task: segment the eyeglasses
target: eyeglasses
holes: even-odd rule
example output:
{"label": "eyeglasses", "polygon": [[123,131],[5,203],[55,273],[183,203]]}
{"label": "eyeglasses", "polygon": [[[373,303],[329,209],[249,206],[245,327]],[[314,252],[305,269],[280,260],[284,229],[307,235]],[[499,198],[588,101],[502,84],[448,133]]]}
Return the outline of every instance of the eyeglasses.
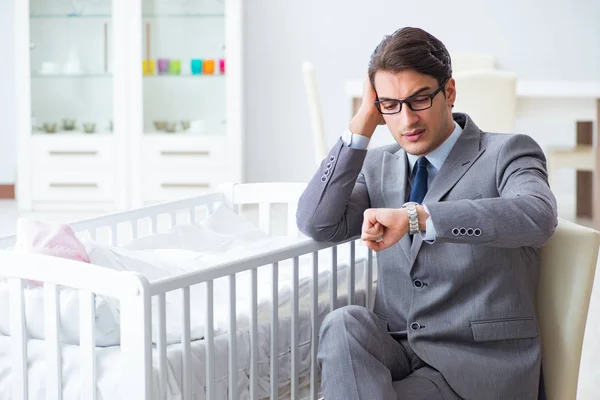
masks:
{"label": "eyeglasses", "polygon": [[433,99],[445,86],[449,79],[448,77],[432,94],[420,94],[413,96],[411,96],[403,100],[390,99],[382,100],[378,100],[374,102],[375,106],[381,114],[396,114],[401,112],[403,103],[406,103],[409,108],[413,111],[420,111],[428,109],[432,107]]}

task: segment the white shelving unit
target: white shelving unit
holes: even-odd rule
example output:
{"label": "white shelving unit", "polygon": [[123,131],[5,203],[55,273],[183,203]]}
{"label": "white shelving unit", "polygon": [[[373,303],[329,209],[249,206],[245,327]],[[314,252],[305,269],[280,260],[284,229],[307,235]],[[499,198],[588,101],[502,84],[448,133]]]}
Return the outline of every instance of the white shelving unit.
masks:
{"label": "white shelving unit", "polygon": [[[54,0],[13,0],[15,4],[16,37],[16,80],[19,96],[16,100],[18,144],[17,199],[20,209],[92,209],[105,210],[122,209],[200,194],[225,181],[243,182],[242,87],[242,0],[78,0],[73,2]],[[180,69],[159,75],[159,59],[179,60]],[[193,59],[214,60],[214,73],[205,70],[200,74],[191,65]],[[76,128],[68,131],[61,129],[61,121],[65,118],[76,120]],[[83,133],[83,123],[95,124],[95,133]],[[168,122],[176,132],[160,131],[160,122]],[[154,68],[153,74],[144,73],[142,60]],[[225,59],[225,73],[219,71],[220,59]],[[56,124],[57,132],[47,132]]]}

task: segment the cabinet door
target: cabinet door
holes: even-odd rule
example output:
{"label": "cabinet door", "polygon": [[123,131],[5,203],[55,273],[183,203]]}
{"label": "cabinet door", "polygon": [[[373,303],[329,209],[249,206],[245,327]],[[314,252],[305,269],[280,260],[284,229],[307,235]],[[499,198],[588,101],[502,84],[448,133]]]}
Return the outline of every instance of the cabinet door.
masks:
{"label": "cabinet door", "polygon": [[[30,47],[28,62],[29,84],[28,108],[31,123],[26,132],[19,132],[26,137],[27,144],[29,180],[33,206],[50,200],[63,202],[94,203],[94,207],[111,209],[119,206],[117,162],[106,163],[102,157],[90,156],[80,163],[82,156],[75,157],[70,155],[115,153],[117,148],[114,111],[117,105],[113,99],[122,97],[115,93],[114,67],[115,39],[113,32],[113,0],[59,2],[43,0],[28,0],[29,41]],[[92,190],[87,198],[84,192],[75,199],[68,191],[50,186],[43,191],[36,190],[36,177],[44,174],[55,176],[76,171],[79,178],[91,182],[101,175],[106,189],[102,198],[103,205],[98,206],[99,197]],[[62,144],[68,144],[68,152],[61,152]]]}
{"label": "cabinet door", "polygon": [[[213,170],[223,171],[223,162],[205,154],[222,154],[227,133],[226,87],[228,76],[226,50],[226,25],[225,2],[221,0],[183,0],[166,2],[162,0],[142,0],[141,7],[142,18],[141,31],[141,59],[137,60],[139,72],[142,76],[142,149],[159,146],[165,147],[155,149],[159,154],[169,151],[169,164],[179,169],[169,173],[187,177],[186,182],[203,182],[201,193],[213,186],[205,178]],[[157,173],[158,165],[148,165],[147,153],[140,156],[141,163],[140,178],[142,202],[161,200],[171,200],[173,196],[157,199],[156,195],[168,191],[154,191],[153,198],[148,198],[149,188],[162,185],[161,174]],[[206,143],[212,143],[219,148],[206,148],[200,153],[191,147],[188,152],[175,153],[169,150],[169,142],[186,143],[183,136],[191,138],[207,138]],[[185,194],[194,195],[195,186],[190,185]]]}

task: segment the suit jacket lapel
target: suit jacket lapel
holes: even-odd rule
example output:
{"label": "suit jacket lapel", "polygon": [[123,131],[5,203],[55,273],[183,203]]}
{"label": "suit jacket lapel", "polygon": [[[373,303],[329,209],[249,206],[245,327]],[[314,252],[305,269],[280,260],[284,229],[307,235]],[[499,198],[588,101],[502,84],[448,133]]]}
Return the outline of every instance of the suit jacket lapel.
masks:
{"label": "suit jacket lapel", "polygon": [[[381,192],[385,203],[388,208],[401,208],[405,202],[408,177],[408,161],[405,151],[401,149],[397,153],[385,152],[383,158],[381,176]],[[399,244],[408,260],[411,260],[411,242],[409,237],[406,235],[400,240]]]}
{"label": "suit jacket lapel", "polygon": [[[456,143],[433,180],[423,201],[424,204],[438,202],[444,195],[450,191],[486,149],[480,149],[480,129],[467,117],[464,125],[463,132]],[[423,241],[418,233],[413,239],[411,250],[411,268],[415,261]]]}

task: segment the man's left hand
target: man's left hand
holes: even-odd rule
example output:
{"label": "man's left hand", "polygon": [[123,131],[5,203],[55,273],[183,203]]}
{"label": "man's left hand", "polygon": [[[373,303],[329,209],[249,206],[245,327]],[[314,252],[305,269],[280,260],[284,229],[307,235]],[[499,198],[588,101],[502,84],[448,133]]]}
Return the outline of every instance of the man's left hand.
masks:
{"label": "man's left hand", "polygon": [[365,210],[364,215],[361,238],[369,248],[375,251],[379,251],[390,247],[399,241],[408,231],[409,227],[407,209],[402,209],[373,208]]}

